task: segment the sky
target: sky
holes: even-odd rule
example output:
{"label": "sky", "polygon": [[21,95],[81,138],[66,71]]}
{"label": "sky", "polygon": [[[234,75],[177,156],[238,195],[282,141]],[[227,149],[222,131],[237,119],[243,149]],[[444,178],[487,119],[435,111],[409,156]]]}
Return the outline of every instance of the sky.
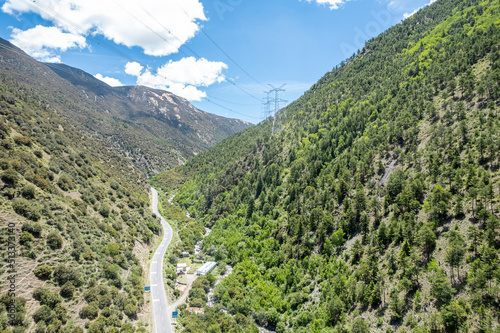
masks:
{"label": "sky", "polygon": [[[436,0],[18,0],[2,0],[0,4],[0,37],[9,41],[39,61],[61,63],[84,70],[112,86],[129,85],[142,85],[167,90],[187,99],[199,109],[225,117],[241,119],[256,124],[265,118],[268,92],[275,88],[283,88],[278,94],[281,108],[297,99],[325,74],[364,46],[366,41],[415,13]],[[275,99],[276,91],[268,95]],[[271,103],[270,112],[274,110],[275,104]]]}

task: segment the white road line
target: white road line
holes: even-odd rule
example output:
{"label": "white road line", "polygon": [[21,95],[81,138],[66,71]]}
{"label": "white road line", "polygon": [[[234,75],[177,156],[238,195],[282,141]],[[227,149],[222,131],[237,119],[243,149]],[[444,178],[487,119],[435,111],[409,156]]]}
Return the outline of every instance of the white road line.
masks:
{"label": "white road line", "polygon": [[158,284],[155,284],[151,285],[151,287],[155,287],[159,285]]}
{"label": "white road line", "polygon": [[154,299],[153,302],[159,302],[161,300],[157,299]]}

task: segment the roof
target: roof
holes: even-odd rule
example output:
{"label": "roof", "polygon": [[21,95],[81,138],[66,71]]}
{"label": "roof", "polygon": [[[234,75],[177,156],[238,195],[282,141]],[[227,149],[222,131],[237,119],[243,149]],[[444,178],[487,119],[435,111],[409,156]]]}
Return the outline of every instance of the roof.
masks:
{"label": "roof", "polygon": [[197,269],[197,272],[207,272],[213,269],[217,264],[216,262],[210,261],[205,263],[201,266],[201,267]]}

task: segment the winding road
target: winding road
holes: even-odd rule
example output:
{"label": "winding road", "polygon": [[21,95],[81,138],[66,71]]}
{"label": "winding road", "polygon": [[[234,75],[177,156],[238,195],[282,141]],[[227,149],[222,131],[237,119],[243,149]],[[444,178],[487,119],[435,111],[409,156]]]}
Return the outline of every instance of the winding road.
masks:
{"label": "winding road", "polygon": [[161,215],[158,208],[158,192],[153,188],[151,188],[152,194],[152,204],[153,212],[160,218],[164,233],[164,236],[152,259],[150,267],[150,272],[151,294],[154,318],[154,333],[172,333],[171,321],[170,319],[171,313],[168,306],[163,281],[163,259],[167,249],[171,241],[173,232],[171,227]]}

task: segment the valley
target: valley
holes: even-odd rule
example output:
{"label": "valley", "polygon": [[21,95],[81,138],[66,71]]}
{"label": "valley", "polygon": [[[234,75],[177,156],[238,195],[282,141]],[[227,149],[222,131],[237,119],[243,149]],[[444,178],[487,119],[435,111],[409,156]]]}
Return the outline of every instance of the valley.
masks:
{"label": "valley", "polygon": [[[229,101],[228,85],[256,101],[255,91],[263,86],[210,37],[214,30],[198,30],[200,22],[188,20],[203,37],[255,83],[242,85],[234,73],[222,75],[228,65],[198,57],[171,58],[157,69],[121,58],[116,65],[138,84],[113,86],[82,70],[57,62],[38,61],[5,39],[0,40],[0,238],[2,242],[0,276],[0,333],[142,333],[147,332],[228,333],[495,332],[500,332],[500,0],[437,0],[404,15],[404,19],[367,41],[360,50],[331,69],[297,99],[280,110],[281,97],[277,94],[275,114],[269,111],[270,97],[264,100],[266,118],[257,124],[203,112],[187,99],[162,88],[168,87],[194,99]],[[106,36],[132,55],[142,53],[155,58],[181,52],[163,48],[173,33],[153,30],[153,15],[141,23],[155,36],[164,53]],[[93,50],[72,30],[61,32],[90,57]],[[351,2],[338,0],[324,10],[344,10]],[[318,13],[310,0],[295,5]],[[85,36],[104,34],[106,26],[100,25]],[[203,44],[194,39],[182,52]],[[237,16],[244,11],[233,5],[229,12]],[[226,91],[222,99],[213,98],[214,91]],[[331,32],[322,30],[317,39],[324,38]],[[246,108],[237,99],[233,109]],[[302,67],[318,69],[302,60]],[[72,3],[67,10],[83,8]],[[220,12],[219,24],[227,24]],[[298,73],[304,68],[286,68]],[[321,52],[304,48],[303,53]],[[207,271],[197,270],[209,263]]]}

